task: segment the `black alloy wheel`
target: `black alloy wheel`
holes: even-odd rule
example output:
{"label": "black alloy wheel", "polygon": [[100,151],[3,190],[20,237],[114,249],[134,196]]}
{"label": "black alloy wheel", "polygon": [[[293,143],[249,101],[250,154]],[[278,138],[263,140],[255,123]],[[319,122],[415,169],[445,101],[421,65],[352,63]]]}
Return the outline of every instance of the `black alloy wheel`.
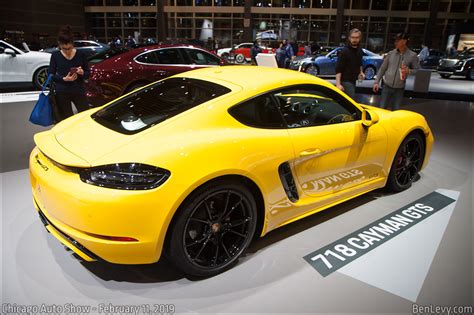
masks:
{"label": "black alloy wheel", "polygon": [[218,182],[200,189],[192,195],[192,200],[185,204],[173,228],[174,229],[171,236],[169,258],[174,261],[177,267],[187,274],[200,277],[208,277],[222,272],[236,262],[251,242],[256,228],[256,204],[251,192],[243,185],[227,182]]}
{"label": "black alloy wheel", "polygon": [[387,187],[393,191],[398,192],[409,188],[416,179],[423,163],[425,149],[423,140],[419,134],[410,134],[402,143],[398,150],[393,162],[392,165],[387,183]]}
{"label": "black alloy wheel", "polygon": [[41,90],[46,82],[48,77],[48,67],[41,67],[41,68],[37,70],[34,74],[33,79],[33,84],[36,89]]}

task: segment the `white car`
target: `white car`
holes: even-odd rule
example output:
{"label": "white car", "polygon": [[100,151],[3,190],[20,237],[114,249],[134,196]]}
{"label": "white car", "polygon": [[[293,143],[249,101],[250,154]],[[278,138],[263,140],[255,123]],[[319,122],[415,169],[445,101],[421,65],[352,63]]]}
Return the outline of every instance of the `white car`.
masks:
{"label": "white car", "polygon": [[0,40],[0,84],[9,83],[21,83],[32,82],[36,88],[41,88],[45,82],[48,74],[48,70],[51,54],[43,52],[27,51],[23,51],[4,41]]}
{"label": "white car", "polygon": [[218,49],[217,51],[217,55],[227,60],[229,60],[231,50],[241,48],[248,48],[250,49],[253,45],[253,43],[242,43],[237,45],[236,45],[232,48],[226,48]]}

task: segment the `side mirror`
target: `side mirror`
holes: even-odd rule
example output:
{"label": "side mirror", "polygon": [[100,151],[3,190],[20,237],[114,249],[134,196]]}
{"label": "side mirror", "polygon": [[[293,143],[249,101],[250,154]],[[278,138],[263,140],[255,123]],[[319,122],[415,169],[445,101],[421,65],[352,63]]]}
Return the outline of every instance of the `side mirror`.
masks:
{"label": "side mirror", "polygon": [[14,50],[10,48],[6,48],[4,51],[5,54],[10,55],[13,57],[17,56],[16,55],[16,54]]}
{"label": "side mirror", "polygon": [[362,123],[365,127],[369,127],[375,124],[379,121],[379,117],[377,113],[376,112],[365,109],[363,109],[362,114]]}

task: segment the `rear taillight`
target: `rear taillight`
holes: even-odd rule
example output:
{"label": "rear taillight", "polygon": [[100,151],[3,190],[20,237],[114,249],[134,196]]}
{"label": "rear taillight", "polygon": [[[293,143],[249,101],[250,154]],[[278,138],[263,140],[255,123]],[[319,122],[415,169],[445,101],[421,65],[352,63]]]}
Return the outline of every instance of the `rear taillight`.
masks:
{"label": "rear taillight", "polygon": [[114,164],[106,165],[80,170],[79,173],[81,180],[86,183],[102,187],[127,190],[144,190],[156,188],[165,182],[170,177],[170,172],[167,170],[149,165],[137,163],[121,163],[119,164]]}

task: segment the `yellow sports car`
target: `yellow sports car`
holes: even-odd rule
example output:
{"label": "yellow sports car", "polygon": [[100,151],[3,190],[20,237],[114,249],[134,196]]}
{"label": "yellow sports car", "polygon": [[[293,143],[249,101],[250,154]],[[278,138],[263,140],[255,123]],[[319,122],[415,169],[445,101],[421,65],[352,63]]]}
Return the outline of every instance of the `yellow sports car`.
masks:
{"label": "yellow sports car", "polygon": [[258,67],[230,66],[190,71],[156,82],[127,94],[101,107],[82,112],[60,123],[51,130],[36,134],[34,139],[37,146],[30,155],[30,175],[35,206],[46,229],[85,261],[96,260],[122,264],[143,264],[156,262],[164,255],[186,274],[197,276],[212,276],[232,266],[247,248],[253,237],[263,236],[274,229],[375,189],[386,186],[397,192],[409,187],[429,160],[434,137],[422,115],[402,110],[393,112],[356,103],[329,83],[313,76],[289,70]]}

